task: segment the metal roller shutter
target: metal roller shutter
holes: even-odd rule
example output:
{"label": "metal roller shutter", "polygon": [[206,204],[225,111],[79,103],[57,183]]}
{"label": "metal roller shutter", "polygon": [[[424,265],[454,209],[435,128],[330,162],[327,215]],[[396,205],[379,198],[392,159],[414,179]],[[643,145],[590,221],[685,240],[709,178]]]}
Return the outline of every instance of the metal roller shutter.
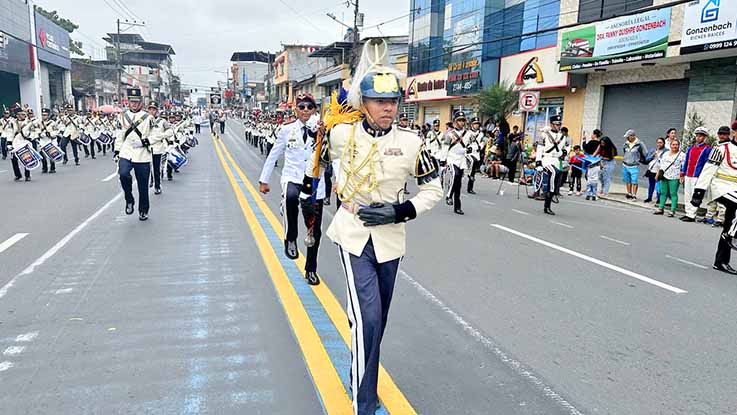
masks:
{"label": "metal roller shutter", "polygon": [[617,146],[619,153],[624,142],[623,136],[627,129],[634,129],[640,139],[644,141],[648,148],[653,146],[657,137],[663,137],[669,128],[678,128],[680,138],[686,114],[689,79],[621,85],[611,85],[605,86],[605,90],[602,120],[602,130],[604,134],[609,136]]}

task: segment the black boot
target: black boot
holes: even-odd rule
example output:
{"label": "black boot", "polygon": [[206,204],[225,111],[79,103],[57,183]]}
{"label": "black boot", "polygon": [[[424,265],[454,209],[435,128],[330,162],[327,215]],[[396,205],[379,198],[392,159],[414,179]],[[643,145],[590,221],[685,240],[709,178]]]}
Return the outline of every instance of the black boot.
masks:
{"label": "black boot", "polygon": [[728,274],[737,276],[737,270],[733,269],[729,264],[714,264],[713,269],[723,272]]}
{"label": "black boot", "polygon": [[299,255],[299,252],[297,248],[297,244],[296,241],[285,241],[285,255],[290,259],[294,260],[298,259]]}
{"label": "black boot", "polygon": [[148,216],[147,212],[139,212],[139,219],[140,221],[144,221],[148,220]]}
{"label": "black boot", "polygon": [[132,215],[134,212],[135,203],[133,202],[129,203],[126,203],[125,212],[128,215]]}
{"label": "black boot", "polygon": [[316,272],[314,271],[306,271],[305,276],[306,282],[310,285],[318,285],[320,284],[320,280]]}

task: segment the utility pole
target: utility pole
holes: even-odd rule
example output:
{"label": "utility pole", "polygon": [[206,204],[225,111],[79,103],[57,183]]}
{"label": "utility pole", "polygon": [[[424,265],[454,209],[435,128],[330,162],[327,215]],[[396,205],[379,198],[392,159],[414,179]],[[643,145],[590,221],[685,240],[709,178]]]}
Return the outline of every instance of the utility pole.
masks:
{"label": "utility pole", "polygon": [[[119,107],[122,103],[122,73],[123,69],[121,52],[120,47],[120,39],[121,33],[133,27],[144,27],[146,22],[139,23],[135,21],[131,22],[126,21],[122,22],[118,19],[116,20],[117,26],[116,36],[115,43],[116,51],[117,83],[118,103]],[[127,27],[121,30],[121,25],[127,25]]]}
{"label": "utility pole", "polygon": [[359,52],[360,42],[360,35],[358,30],[359,8],[359,0],[353,0],[354,8],[354,15],[353,38],[352,54],[351,65],[351,70],[354,71],[358,64],[360,51]]}

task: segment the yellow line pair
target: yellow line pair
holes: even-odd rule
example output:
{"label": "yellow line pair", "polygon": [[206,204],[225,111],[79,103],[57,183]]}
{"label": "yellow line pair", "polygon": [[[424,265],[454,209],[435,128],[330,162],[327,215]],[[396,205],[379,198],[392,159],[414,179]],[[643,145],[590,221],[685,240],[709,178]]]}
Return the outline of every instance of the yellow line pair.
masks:
{"label": "yellow line pair", "polygon": [[[256,217],[253,210],[228,166],[227,159],[262,213],[277,234],[283,234],[283,226],[266,204],[235,161],[222,140],[213,140],[218,157],[236,195],[238,202],[251,230],[270,276],[279,296],[305,359],[308,368],[328,414],[352,414],[351,402],[329,357],[297,294],[287,276]],[[382,365],[379,374],[378,394],[388,412],[392,414],[413,415],[415,411]],[[346,344],[350,344],[350,332],[345,313],[333,294],[324,283],[311,287]],[[304,254],[296,262],[300,270],[304,269]]]}

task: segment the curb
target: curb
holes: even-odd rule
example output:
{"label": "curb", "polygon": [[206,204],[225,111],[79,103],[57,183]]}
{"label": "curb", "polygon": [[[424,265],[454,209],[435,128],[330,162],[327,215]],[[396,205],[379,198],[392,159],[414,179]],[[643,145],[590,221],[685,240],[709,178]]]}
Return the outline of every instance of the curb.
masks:
{"label": "curb", "polygon": [[[624,199],[625,195],[621,193],[621,198],[617,197],[612,197],[611,194],[608,196],[599,196],[600,199],[614,202],[640,208],[642,209],[651,210],[655,209],[655,205],[646,205],[641,202],[634,202]],[[681,213],[685,213],[684,205],[678,204],[675,212]],[[619,194],[616,195],[619,196]]]}

